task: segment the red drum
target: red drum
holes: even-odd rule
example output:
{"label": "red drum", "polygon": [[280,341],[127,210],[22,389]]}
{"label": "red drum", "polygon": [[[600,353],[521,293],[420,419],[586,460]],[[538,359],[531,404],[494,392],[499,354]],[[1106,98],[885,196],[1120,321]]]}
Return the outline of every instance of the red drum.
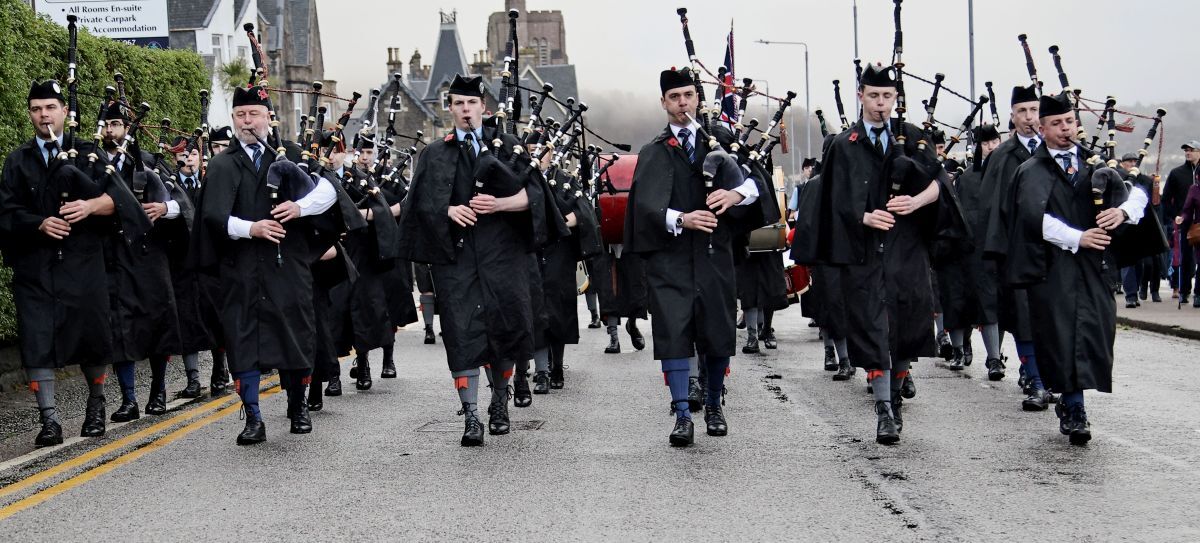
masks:
{"label": "red drum", "polygon": [[787,287],[787,293],[789,297],[797,296],[806,292],[811,287],[811,280],[809,271],[807,267],[802,265],[790,265],[785,270],[785,280]]}
{"label": "red drum", "polygon": [[[636,154],[621,154],[619,159],[609,167],[597,187],[599,194],[600,227],[602,239],[606,244],[623,244],[624,226],[628,195],[633,183],[633,176],[638,158]],[[609,181],[617,194],[610,194],[608,190]],[[606,160],[611,158],[615,155],[601,156]]]}

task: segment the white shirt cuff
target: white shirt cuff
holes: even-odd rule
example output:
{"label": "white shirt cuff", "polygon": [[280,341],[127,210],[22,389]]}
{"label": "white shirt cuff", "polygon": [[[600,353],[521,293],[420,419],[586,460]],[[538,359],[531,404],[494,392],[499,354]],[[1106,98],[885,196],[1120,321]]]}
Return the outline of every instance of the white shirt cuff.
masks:
{"label": "white shirt cuff", "polygon": [[1083,232],[1068,225],[1059,219],[1049,214],[1044,214],[1042,224],[1043,239],[1048,242],[1064,250],[1074,253],[1078,252],[1081,237]]}
{"label": "white shirt cuff", "polygon": [[227,233],[231,239],[246,239],[251,237],[250,231],[251,231],[252,222],[236,217],[230,216],[227,222]]}
{"label": "white shirt cuff", "polygon": [[742,185],[733,189],[733,191],[740,194],[745,198],[737,206],[743,206],[752,204],[758,199],[759,195],[758,187],[753,178],[747,177]]}
{"label": "white shirt cuff", "polygon": [[667,231],[675,235],[682,233],[682,228],[677,226],[677,220],[682,214],[681,212],[673,209],[667,209],[666,214],[666,223]]}
{"label": "white shirt cuff", "polygon": [[1117,207],[1126,213],[1128,217],[1127,223],[1132,224],[1138,224],[1143,217],[1145,209],[1149,199],[1144,190],[1140,186],[1135,186],[1131,188],[1129,196],[1126,202]]}
{"label": "white shirt cuff", "polygon": [[178,217],[180,213],[179,203],[173,200],[168,200],[170,201],[165,202],[167,210],[164,216],[165,219],[173,219]]}
{"label": "white shirt cuff", "polygon": [[336,200],[337,194],[332,185],[326,179],[320,178],[316,186],[311,192],[295,202],[300,208],[300,216],[303,217],[319,214],[328,210]]}

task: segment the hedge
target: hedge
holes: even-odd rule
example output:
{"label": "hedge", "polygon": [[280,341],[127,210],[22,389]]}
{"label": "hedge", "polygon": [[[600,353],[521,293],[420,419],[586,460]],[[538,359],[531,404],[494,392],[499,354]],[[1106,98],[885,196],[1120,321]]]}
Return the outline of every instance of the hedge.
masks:
{"label": "hedge", "polygon": [[[105,86],[114,85],[112,74],[117,71],[124,75],[128,97],[133,104],[150,103],[149,121],[156,125],[164,116],[172,119],[173,125],[182,128],[193,128],[199,125],[198,90],[210,88],[210,79],[203,61],[194,51],[174,50],[153,50],[91,35],[79,29],[77,70],[80,134],[87,138],[95,131],[98,110]],[[0,0],[0,83],[0,158],[6,155],[34,135],[28,119],[26,98],[31,81],[56,77],[63,85],[66,94],[68,34],[66,29],[34,13],[22,0]],[[15,309],[10,290],[11,270],[4,266],[0,271],[0,343],[9,344],[15,341],[16,331]]]}

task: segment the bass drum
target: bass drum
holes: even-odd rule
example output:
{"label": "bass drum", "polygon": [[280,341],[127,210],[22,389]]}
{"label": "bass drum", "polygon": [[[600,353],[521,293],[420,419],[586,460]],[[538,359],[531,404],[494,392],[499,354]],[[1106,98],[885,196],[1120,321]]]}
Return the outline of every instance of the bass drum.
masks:
{"label": "bass drum", "polygon": [[638,158],[636,154],[613,154],[601,156],[603,162],[614,159],[617,161],[609,166],[597,185],[601,236],[605,244],[614,245],[623,243],[624,225],[629,192],[633,183],[633,176]]}
{"label": "bass drum", "polygon": [[786,221],[787,210],[785,188],[781,187],[775,190],[776,201],[780,211],[780,220],[776,223],[764,226],[755,230],[750,233],[748,246],[749,252],[773,252],[786,250],[788,246],[788,229]]}

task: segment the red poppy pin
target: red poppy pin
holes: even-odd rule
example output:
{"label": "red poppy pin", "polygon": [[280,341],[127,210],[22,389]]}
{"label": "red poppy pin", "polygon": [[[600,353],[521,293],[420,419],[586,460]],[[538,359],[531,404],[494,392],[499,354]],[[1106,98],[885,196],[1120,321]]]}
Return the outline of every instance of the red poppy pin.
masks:
{"label": "red poppy pin", "polygon": [[453,141],[455,137],[454,133],[450,133],[445,136],[444,141],[445,142],[449,142]]}
{"label": "red poppy pin", "polygon": [[855,142],[858,138],[858,132],[852,132],[850,136],[849,137],[849,141],[851,142]]}
{"label": "red poppy pin", "polygon": [[676,138],[672,137],[673,138],[669,138],[666,142],[670,147],[679,147],[679,142]]}
{"label": "red poppy pin", "polygon": [[260,88],[258,92],[258,95],[260,99],[264,100],[268,99],[268,92],[264,89]]}

